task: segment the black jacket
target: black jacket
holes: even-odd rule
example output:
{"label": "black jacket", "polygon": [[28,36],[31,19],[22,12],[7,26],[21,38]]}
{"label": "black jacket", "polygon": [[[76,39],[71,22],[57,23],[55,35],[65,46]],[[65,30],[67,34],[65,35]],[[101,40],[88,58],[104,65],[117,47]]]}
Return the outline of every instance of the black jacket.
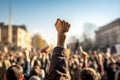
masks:
{"label": "black jacket", "polygon": [[53,51],[53,53],[51,63],[50,69],[48,75],[45,80],[70,80],[70,77],[68,69],[68,61],[66,56],[65,55],[65,49],[62,47],[55,47]]}

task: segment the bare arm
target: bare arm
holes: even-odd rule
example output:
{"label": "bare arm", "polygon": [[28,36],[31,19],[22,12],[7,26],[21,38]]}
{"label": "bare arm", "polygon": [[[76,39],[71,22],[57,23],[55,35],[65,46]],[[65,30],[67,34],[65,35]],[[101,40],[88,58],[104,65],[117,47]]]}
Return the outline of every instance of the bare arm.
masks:
{"label": "bare arm", "polygon": [[57,42],[57,46],[65,47],[66,32],[67,33],[69,31],[70,25],[69,23],[64,21],[65,20],[62,21],[59,19],[58,18],[55,24],[55,25],[57,32],[58,37]]}
{"label": "bare arm", "polygon": [[102,54],[98,54],[98,59],[101,71],[100,72],[101,76],[105,75],[104,74],[104,69],[103,62],[103,58]]}
{"label": "bare arm", "polygon": [[80,45],[80,50],[82,53],[82,57],[84,61],[83,62],[83,68],[87,68],[88,66],[88,56],[87,52],[83,51],[82,47]]}

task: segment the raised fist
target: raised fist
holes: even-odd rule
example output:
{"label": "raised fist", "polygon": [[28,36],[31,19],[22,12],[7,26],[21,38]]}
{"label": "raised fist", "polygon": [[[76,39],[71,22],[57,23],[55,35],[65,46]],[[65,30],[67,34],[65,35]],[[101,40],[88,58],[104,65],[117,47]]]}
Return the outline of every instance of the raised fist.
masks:
{"label": "raised fist", "polygon": [[64,21],[63,19],[62,21],[59,19],[58,18],[55,24],[56,29],[58,33],[63,33],[63,34],[69,31],[70,25],[69,23]]}
{"label": "raised fist", "polygon": [[80,45],[80,50],[82,54],[82,58],[87,59],[88,57],[88,56],[87,52],[83,51],[82,45],[81,47]]}
{"label": "raised fist", "polygon": [[84,52],[83,50],[82,54],[82,58],[87,59],[88,57],[88,56],[87,52]]}

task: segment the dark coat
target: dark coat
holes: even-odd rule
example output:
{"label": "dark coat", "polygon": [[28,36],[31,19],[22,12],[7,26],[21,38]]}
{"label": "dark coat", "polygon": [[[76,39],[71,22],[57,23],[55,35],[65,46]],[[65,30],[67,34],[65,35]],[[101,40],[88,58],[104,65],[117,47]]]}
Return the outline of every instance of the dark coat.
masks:
{"label": "dark coat", "polygon": [[50,69],[48,75],[45,80],[70,80],[70,77],[68,69],[68,61],[66,56],[65,55],[65,49],[62,47],[55,47],[53,51],[53,56],[52,57]]}

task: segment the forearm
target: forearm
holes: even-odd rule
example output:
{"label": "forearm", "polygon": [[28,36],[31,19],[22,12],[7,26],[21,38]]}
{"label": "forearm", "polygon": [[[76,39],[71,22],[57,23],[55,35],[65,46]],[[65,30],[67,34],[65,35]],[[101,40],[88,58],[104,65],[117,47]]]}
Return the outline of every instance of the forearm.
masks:
{"label": "forearm", "polygon": [[61,46],[61,47],[65,48],[65,44],[66,34],[60,33],[58,33],[57,46]]}
{"label": "forearm", "polygon": [[30,72],[30,62],[26,61],[25,64],[24,72],[25,76],[28,76]]}
{"label": "forearm", "polygon": [[101,72],[104,72],[104,68],[102,60],[100,62],[100,66]]}
{"label": "forearm", "polygon": [[83,64],[83,68],[87,68],[88,66],[88,59],[84,59]]}

